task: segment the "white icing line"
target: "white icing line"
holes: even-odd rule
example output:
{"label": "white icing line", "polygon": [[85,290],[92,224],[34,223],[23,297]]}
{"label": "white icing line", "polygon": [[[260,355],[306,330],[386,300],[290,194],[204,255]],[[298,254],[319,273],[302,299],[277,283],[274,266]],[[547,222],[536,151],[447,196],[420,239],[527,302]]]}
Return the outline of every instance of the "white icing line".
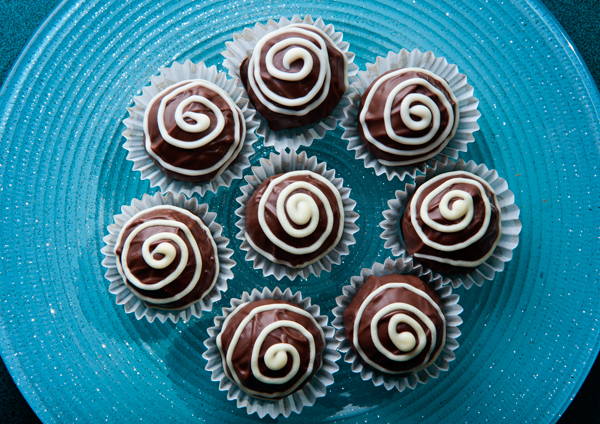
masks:
{"label": "white icing line", "polygon": [[[353,344],[359,354],[364,361],[372,367],[382,372],[390,374],[397,374],[414,372],[424,368],[434,362],[438,355],[431,356],[434,351],[437,339],[437,333],[433,324],[427,316],[413,306],[405,303],[393,303],[383,308],[374,316],[370,326],[370,330],[371,338],[378,351],[393,361],[404,362],[418,355],[423,349],[427,341],[422,339],[425,337],[425,332],[421,333],[412,325],[419,324],[413,319],[405,315],[401,319],[416,330],[418,338],[417,353],[413,355],[408,354],[396,355],[389,351],[380,343],[377,329],[377,325],[382,317],[390,312],[404,310],[414,313],[421,319],[430,330],[433,326],[432,337],[430,347],[424,361],[420,364],[407,370],[399,371],[395,371],[389,370],[373,361],[366,355],[359,342],[358,337],[360,322],[364,312],[375,296],[384,291],[390,289],[400,288],[408,290],[426,300],[436,311],[442,321],[443,330],[440,339],[445,342],[446,336],[446,320],[444,314],[432,298],[425,292],[414,287],[406,283],[389,283],[380,287],[374,291],[364,300],[359,309],[355,318],[353,330]],[[392,330],[392,319],[388,327],[388,333],[395,332],[395,327],[400,321],[397,322]],[[392,342],[396,344],[394,338],[392,338]],[[441,352],[441,347],[437,352]]]}
{"label": "white icing line", "polygon": [[[226,353],[224,352],[221,338],[223,333],[229,324],[233,316],[251,302],[247,302],[240,305],[230,314],[226,318],[216,339],[216,343],[221,355],[224,370],[228,370],[236,385],[249,395],[270,398],[284,397],[293,392],[308,378],[314,368],[316,357],[316,348],[314,339],[308,330],[296,323],[286,320],[277,321],[265,327],[256,340],[252,350],[251,367],[253,374],[258,380],[270,384],[282,384],[293,378],[297,374],[287,373],[285,381],[276,379],[272,380],[278,382],[271,382],[268,377],[256,373],[255,369],[258,370],[258,353],[264,340],[270,332],[283,326],[293,328],[301,332],[308,340],[310,348],[309,366],[298,382],[286,391],[270,394],[251,390],[242,384],[233,366],[232,357],[243,331],[257,314],[276,309],[281,309],[293,312],[308,318],[319,329],[323,343],[325,343],[325,335],[323,330],[312,315],[300,307],[293,305],[278,303],[267,305],[262,305],[252,309],[236,329]],[[271,370],[282,364],[276,364],[276,360],[270,358],[268,363],[264,361]],[[274,348],[282,343],[270,346],[269,350],[276,349],[271,355],[276,357],[281,347]],[[285,351],[291,351],[289,345],[285,344]],[[291,370],[297,372],[299,368],[294,366]],[[311,337],[306,336],[307,332]],[[269,362],[273,367],[269,367]],[[283,368],[284,364],[278,369]],[[296,352],[298,351],[291,346]],[[298,363],[300,359],[298,355]]]}
{"label": "white icing line", "polygon": [[417,341],[415,337],[411,332],[407,331],[401,333],[397,333],[394,326],[411,317],[404,317],[400,316],[397,320],[395,315],[392,319],[394,319],[394,325],[392,324],[392,320],[390,320],[390,324],[388,327],[388,335],[392,341],[398,349],[405,352],[409,352],[414,349],[417,345]]}
{"label": "white icing line", "polygon": [[[168,298],[161,299],[145,296],[136,291],[134,294],[143,301],[158,305],[174,302],[183,298],[195,288],[201,276],[203,262],[198,245],[189,228],[182,223],[174,220],[158,219],[147,221],[133,230],[123,244],[123,249],[120,257],[116,252],[117,247],[121,245],[121,241],[125,230],[136,220],[141,216],[158,209],[174,210],[191,218],[199,225],[209,238],[215,255],[215,275],[210,287],[203,293],[201,297],[212,289],[218,278],[219,261],[217,253],[217,247],[210,231],[199,217],[184,209],[168,205],[162,205],[142,210],[133,216],[124,224],[115,244],[115,253],[118,271],[123,278],[139,289],[147,291],[156,291],[162,289],[180,276],[187,264],[189,253],[184,241],[177,235],[173,233],[158,233],[145,240],[142,246],[144,259],[151,268],[162,269],[154,266],[158,262],[151,256],[155,253],[163,253],[155,250],[152,254],[146,252],[149,248],[150,243],[159,240],[172,240],[181,248],[181,258],[176,270],[164,279],[154,284],[145,284],[135,277],[128,267],[127,259],[131,242],[142,230],[155,226],[164,226],[177,228],[184,232],[193,250],[196,263],[193,277],[187,287],[176,295]],[[160,244],[157,249],[164,244],[168,245],[174,249],[170,244],[165,242]],[[147,258],[148,254],[153,261],[148,262]],[[166,267],[163,262],[160,266]]]}
{"label": "white icing line", "polygon": [[[131,243],[136,236],[142,231],[148,228],[157,226],[177,228],[183,231],[192,247],[197,264],[196,271],[192,280],[195,283],[198,271],[202,266],[200,252],[197,244],[189,228],[182,223],[170,220],[162,219],[155,219],[157,220],[148,221],[136,227],[127,238],[124,243],[121,257],[123,261],[123,270],[127,278],[132,284],[141,289],[153,291],[162,289],[177,278],[186,267],[188,258],[188,250],[184,241],[177,235],[173,233],[162,232],[151,237],[148,239],[156,241],[158,235],[161,240],[170,240],[175,242],[181,249],[181,259],[175,271],[166,278],[155,284],[144,284],[132,274],[127,263],[127,259]],[[142,247],[143,251],[148,240],[145,240]],[[152,264],[146,261],[149,266],[153,267]],[[146,255],[142,254],[145,260]]]}
{"label": "white icing line", "polygon": [[[405,125],[417,128],[423,126],[424,123],[433,121],[432,127],[426,135],[419,137],[404,137],[396,135],[392,127],[391,118],[391,111],[396,95],[405,88],[415,85],[422,85],[437,95],[450,112],[450,117],[453,117],[452,109],[442,92],[425,80],[420,78],[414,78],[405,81],[399,84],[391,91],[386,100],[383,116],[387,135],[393,140],[402,145],[421,145],[430,141],[435,135],[439,129],[441,120],[439,108],[431,98],[418,93],[413,93],[406,96],[402,99],[401,106],[401,118]],[[403,150],[390,148],[376,141],[368,131],[369,136],[378,147],[389,153],[404,152]],[[443,142],[451,129],[452,128],[447,126],[443,133],[434,144],[434,147]],[[414,121],[409,114],[414,110],[425,118],[425,122],[419,121]],[[414,151],[409,151],[409,155],[415,155],[427,152],[432,147],[428,146]],[[425,103],[419,106],[419,105],[412,107],[412,104],[417,102]]]}
{"label": "white icing line", "polygon": [[[161,137],[169,144],[182,149],[199,149],[205,146],[221,134],[225,126],[224,115],[218,107],[203,96],[194,95],[181,102],[176,109],[175,120],[182,130],[195,133],[206,130],[210,122],[208,115],[189,112],[184,113],[183,109],[188,105],[195,102],[201,103],[212,111],[218,121],[214,130],[204,137],[194,141],[186,141],[178,140],[169,135],[164,123],[164,116],[167,103],[176,96],[197,87],[203,87],[213,91],[224,99],[232,112],[234,123],[234,141],[224,156],[216,163],[210,167],[198,170],[194,170],[175,166],[165,161],[153,151],[151,147],[152,141],[150,137],[148,125],[150,111],[155,102],[167,91],[173,88],[171,86],[166,88],[153,97],[146,108],[143,123],[145,139],[145,147],[148,154],[160,163],[164,168],[183,175],[194,176],[206,175],[218,170],[216,178],[222,173],[237,156],[242,149],[246,131],[246,122],[240,109],[233,101],[228,93],[213,83],[203,80],[190,80],[180,82],[178,88],[164,97],[161,101],[157,115],[157,121]],[[183,118],[187,116],[195,120],[197,124],[188,124]]]}
{"label": "white icing line", "polygon": [[283,327],[292,328],[298,331],[309,340],[310,356],[310,361],[306,373],[308,376],[312,372],[314,361],[316,357],[315,343],[312,334],[299,324],[288,320],[275,322],[270,324],[261,331],[252,349],[251,368],[254,376],[260,381],[267,384],[283,384],[291,380],[298,372],[300,365],[300,357],[296,348],[292,344],[279,343],[268,348],[268,354],[263,359],[268,368],[275,371],[280,369],[287,365],[287,353],[291,353],[293,360],[293,365],[291,370],[284,377],[272,378],[264,375],[260,372],[259,365],[259,356],[260,350],[267,336],[276,329]]}
{"label": "white icing line", "polygon": [[[331,76],[331,71],[326,41],[339,52],[344,61],[344,68],[345,88],[348,89],[347,60],[345,55],[330,38],[329,36],[318,28],[308,24],[293,24],[269,33],[259,40],[249,60],[248,67],[248,82],[261,103],[273,112],[286,115],[303,116],[318,107],[326,98],[330,90]],[[266,54],[265,60],[268,72],[274,78],[286,81],[301,81],[312,71],[314,64],[309,49],[318,57],[320,67],[318,79],[316,83],[305,96],[295,99],[291,99],[278,95],[267,87],[260,74],[260,59],[265,43],[281,34],[301,34],[317,42],[318,47],[311,41],[303,38],[291,36],[273,45]],[[283,59],[283,65],[287,70],[295,60],[303,59],[303,66],[301,70],[295,73],[281,71],[274,66],[273,61],[275,54],[291,45],[302,46],[293,48],[286,52]],[[300,110],[293,110],[288,108],[301,106],[307,106]],[[314,99],[321,89],[321,94],[318,98]],[[285,106],[280,107],[273,103]]]}
{"label": "white icing line", "polygon": [[[162,242],[151,252],[149,250],[151,244],[164,238],[172,240],[181,247],[181,238],[171,233],[160,233],[152,236],[144,241],[142,247],[143,257],[148,265],[155,269],[163,269],[169,266],[174,260],[176,256],[176,249],[170,243]],[[161,253],[164,257],[158,261],[154,256]],[[185,254],[186,262],[187,260],[187,248]]]}
{"label": "white icing line", "polygon": [[[417,334],[418,344],[405,354],[396,355],[384,347],[379,338],[378,331],[379,322],[387,313],[405,311],[414,313],[430,329],[432,336],[432,340],[436,340],[436,330],[434,324],[427,316],[414,306],[404,303],[393,303],[386,306],[376,313],[372,319],[370,328],[372,340],[378,351],[393,361],[402,362],[412,359],[421,353],[427,344],[426,334],[419,323],[410,316],[400,313],[394,314],[390,320],[388,326],[388,334],[393,344],[398,348],[399,340],[399,335],[396,331],[397,324],[404,323],[410,326]],[[423,362],[427,362],[435,345],[433,343],[427,354],[426,358]]]}

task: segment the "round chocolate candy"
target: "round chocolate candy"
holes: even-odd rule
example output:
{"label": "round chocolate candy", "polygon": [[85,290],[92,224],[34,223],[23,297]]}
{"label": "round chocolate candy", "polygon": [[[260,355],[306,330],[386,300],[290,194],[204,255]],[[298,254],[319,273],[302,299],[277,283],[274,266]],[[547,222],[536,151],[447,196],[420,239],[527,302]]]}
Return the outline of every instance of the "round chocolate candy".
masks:
{"label": "round chocolate candy", "polygon": [[240,69],[240,77],[248,92],[250,100],[259,113],[265,118],[270,128],[275,131],[300,127],[314,123],[330,115],[338,104],[348,87],[348,62],[346,56],[326,34],[315,26],[304,24],[293,24],[269,33],[259,40],[251,55],[242,62]]}
{"label": "round chocolate candy", "polygon": [[249,200],[246,209],[246,239],[253,249],[273,262],[295,268],[302,268],[318,261],[334,249],[342,237],[344,225],[344,209],[339,191],[329,180],[312,171],[293,171],[271,177],[263,181]]}
{"label": "round chocolate candy", "polygon": [[420,185],[410,200],[403,215],[401,224],[402,234],[407,251],[422,264],[434,270],[447,275],[460,274],[467,274],[487,260],[491,256],[499,241],[502,232],[501,223],[501,214],[494,190],[485,180],[469,172],[456,171],[438,175]]}
{"label": "round chocolate candy", "polygon": [[212,288],[216,282],[219,272],[219,260],[217,254],[217,247],[209,230],[199,217],[184,209],[168,205],[164,205],[143,210],[132,217],[123,227],[117,239],[115,250],[118,270],[130,290],[149,307],[161,309],[176,310],[184,309],[203,298]]}
{"label": "round chocolate candy", "polygon": [[359,287],[343,314],[344,334],[363,366],[388,374],[404,376],[417,372],[433,364],[443,349],[446,337],[446,321],[439,296],[435,291],[416,276],[392,274],[381,277],[370,276],[363,285]]}
{"label": "round chocolate candy", "polygon": [[265,299],[241,304],[227,317],[217,338],[217,342],[226,376],[249,395],[262,399],[279,400],[302,388],[322,366],[322,355],[325,345],[325,337],[323,329],[316,321],[312,315],[297,305],[283,300]]}
{"label": "round chocolate candy", "polygon": [[216,85],[204,80],[190,80],[178,83],[165,89],[152,98],[146,109],[143,122],[144,132],[144,147],[150,158],[165,175],[176,180],[187,182],[205,182],[219,177],[237,158],[243,146],[246,133],[246,124],[243,113],[227,93]]}
{"label": "round chocolate candy", "polygon": [[446,80],[425,69],[417,68],[403,68],[386,72],[371,83],[360,99],[358,131],[364,145],[377,159],[383,166],[404,166],[423,162],[440,153],[454,136],[459,122],[459,103]]}

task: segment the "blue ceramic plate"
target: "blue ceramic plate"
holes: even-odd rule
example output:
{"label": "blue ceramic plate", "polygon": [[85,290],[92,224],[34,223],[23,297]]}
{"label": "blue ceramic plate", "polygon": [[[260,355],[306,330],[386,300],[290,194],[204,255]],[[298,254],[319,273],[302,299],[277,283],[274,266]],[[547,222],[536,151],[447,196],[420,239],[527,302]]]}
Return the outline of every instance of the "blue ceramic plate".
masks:
{"label": "blue ceramic plate", "polygon": [[[557,419],[579,387],[599,349],[599,236],[597,215],[600,206],[598,93],[582,61],[547,10],[533,1],[421,0],[398,2],[313,0],[282,4],[259,1],[89,1],[64,1],[39,30],[15,66],[0,95],[2,253],[0,265],[1,285],[0,352],[26,399],[44,422],[203,422],[222,423],[260,420],[235,407],[204,370],[203,341],[218,309],[186,324],[150,324],[125,313],[108,293],[100,251],[107,226],[123,204],[154,190],[134,172],[121,143],[126,107],[161,66],[188,59],[220,65],[220,53],[233,34],[259,21],[297,14],[318,15],[344,33],[362,69],[377,56],[401,48],[429,50],[457,64],[475,88],[482,115],[475,143],[460,157],[485,163],[506,178],[521,210],[522,240],[506,270],[481,288],[457,289],[464,310],[460,346],[448,372],[413,391],[388,392],[360,379],[343,361],[327,396],[286,422],[402,422],[409,423],[470,422],[550,422]],[[289,284],[328,312],[349,277],[391,255],[383,246],[378,225],[387,201],[404,184],[376,176],[347,150],[339,128],[307,150],[336,169],[358,202],[360,231],[348,257],[330,273]],[[236,251],[235,278],[221,306],[251,288],[279,285],[273,278],[265,279],[244,260],[232,212],[242,181],[205,197]],[[253,164],[270,152],[259,143]]]}

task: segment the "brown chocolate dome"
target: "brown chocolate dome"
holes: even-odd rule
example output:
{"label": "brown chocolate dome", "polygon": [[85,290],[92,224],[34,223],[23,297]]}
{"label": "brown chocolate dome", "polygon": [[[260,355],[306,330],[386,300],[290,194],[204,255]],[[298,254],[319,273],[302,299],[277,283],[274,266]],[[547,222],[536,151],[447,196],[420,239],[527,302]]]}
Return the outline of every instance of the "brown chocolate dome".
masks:
{"label": "brown chocolate dome", "polygon": [[184,209],[168,205],[163,205],[144,210],[133,216],[123,227],[117,239],[115,250],[118,270],[129,289],[149,307],[170,310],[178,310],[183,309],[200,300],[210,291],[216,282],[219,272],[219,262],[217,252],[217,247],[209,230],[199,217]]}
{"label": "brown chocolate dome", "polygon": [[317,261],[329,253],[338,243],[342,237],[344,225],[344,209],[339,191],[331,182],[322,176],[311,171],[293,171],[271,177],[263,181],[249,200],[246,207],[246,238],[253,249],[273,262],[296,268],[302,268]]}
{"label": "brown chocolate dome", "polygon": [[370,276],[363,285],[359,287],[343,314],[344,334],[361,363],[366,367],[374,369],[384,373],[405,376],[419,371],[433,364],[443,349],[446,337],[446,322],[441,301],[436,291],[415,276],[392,274],[381,277]]}
{"label": "brown chocolate dome", "polygon": [[227,93],[216,85],[204,80],[191,80],[178,83],[163,90],[152,99],[147,107],[143,122],[144,130],[144,147],[150,158],[165,175],[178,181],[191,182],[205,182],[219,177],[228,167],[234,163],[243,147],[246,133],[246,124],[243,113]]}
{"label": "brown chocolate dome", "polygon": [[384,166],[404,166],[424,162],[441,152],[455,134],[459,119],[459,104],[447,82],[442,78],[427,70],[419,68],[403,68],[386,72],[371,83],[361,97],[358,115],[358,133],[364,145],[377,159]]}
{"label": "brown chocolate dome", "polygon": [[264,299],[240,305],[227,317],[217,338],[217,344],[221,355],[226,376],[249,395],[263,399],[278,400],[302,388],[322,366],[322,353],[325,347],[325,338],[324,331],[311,314],[295,304],[284,300]]}
{"label": "brown chocolate dome", "polygon": [[455,171],[436,176],[420,185],[408,203],[401,221],[402,236],[408,252],[415,257],[417,261],[435,271],[448,275],[469,273],[488,259],[492,254],[499,241],[502,232],[501,223],[501,212],[493,189],[485,180],[471,173],[463,171]]}
{"label": "brown chocolate dome", "polygon": [[259,40],[251,55],[242,62],[240,69],[240,77],[248,93],[250,100],[259,113],[265,118],[270,128],[275,131],[300,127],[314,123],[330,115],[338,104],[348,88],[348,62],[346,56],[324,32],[314,26],[305,24],[293,24],[269,33]]}

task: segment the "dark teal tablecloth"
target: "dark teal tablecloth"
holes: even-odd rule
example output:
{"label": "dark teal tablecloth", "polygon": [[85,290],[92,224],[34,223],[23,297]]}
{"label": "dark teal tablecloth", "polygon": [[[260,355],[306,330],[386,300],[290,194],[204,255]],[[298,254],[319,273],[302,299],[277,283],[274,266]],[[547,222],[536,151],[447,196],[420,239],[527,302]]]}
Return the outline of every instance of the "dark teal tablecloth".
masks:
{"label": "dark teal tablecloth", "polygon": [[[30,37],[59,2],[58,0],[0,0],[0,21],[2,25],[0,32],[0,83],[4,82],[13,64]],[[600,0],[542,0],[566,30],[585,61],[597,85],[600,85]],[[581,389],[559,422],[560,424],[579,423],[593,423],[600,422],[600,362],[598,358]],[[3,363],[0,361],[0,423],[38,423],[39,421],[23,398]]]}

